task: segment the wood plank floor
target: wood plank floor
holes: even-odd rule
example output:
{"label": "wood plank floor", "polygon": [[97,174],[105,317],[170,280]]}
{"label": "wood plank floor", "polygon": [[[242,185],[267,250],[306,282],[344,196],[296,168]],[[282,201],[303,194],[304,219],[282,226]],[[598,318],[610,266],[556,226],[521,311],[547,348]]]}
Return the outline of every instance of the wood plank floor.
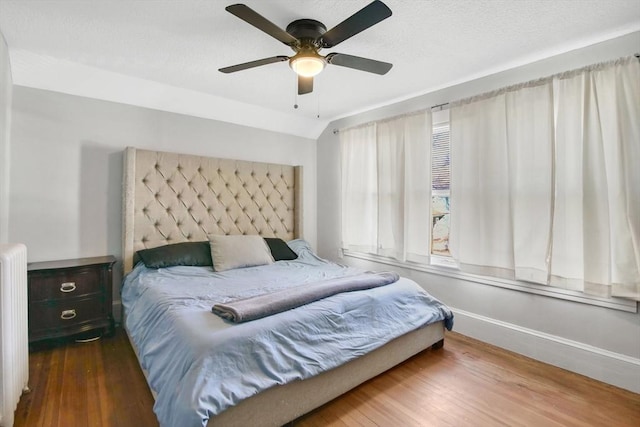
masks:
{"label": "wood plank floor", "polygon": [[[294,422],[295,427],[328,426],[388,426],[392,427],[431,426],[640,426],[640,395],[607,385],[482,343],[456,333],[448,333],[443,349],[426,351]],[[158,425],[152,410],[153,399],[125,334],[118,328],[115,337],[83,344],[72,343],[35,349],[30,353],[30,385],[32,392],[23,396],[16,412],[15,427],[82,427],[87,426],[142,427]]]}

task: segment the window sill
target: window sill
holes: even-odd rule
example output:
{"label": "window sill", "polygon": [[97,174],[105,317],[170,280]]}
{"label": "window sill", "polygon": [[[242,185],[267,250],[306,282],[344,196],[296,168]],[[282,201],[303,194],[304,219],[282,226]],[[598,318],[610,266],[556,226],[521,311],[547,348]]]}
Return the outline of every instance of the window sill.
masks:
{"label": "window sill", "polygon": [[436,265],[430,265],[411,262],[404,262],[373,254],[355,252],[343,250],[344,256],[413,270],[482,284],[555,298],[634,313],[638,312],[638,304],[634,301],[618,298],[607,298],[588,295],[579,292],[530,283],[476,275],[460,271],[454,263],[440,262]]}

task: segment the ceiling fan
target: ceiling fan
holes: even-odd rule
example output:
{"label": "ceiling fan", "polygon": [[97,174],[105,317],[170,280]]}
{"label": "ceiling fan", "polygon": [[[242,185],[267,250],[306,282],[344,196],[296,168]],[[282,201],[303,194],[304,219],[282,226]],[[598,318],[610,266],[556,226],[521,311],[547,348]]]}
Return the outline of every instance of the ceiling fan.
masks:
{"label": "ceiling fan", "polygon": [[313,77],[322,71],[327,64],[337,65],[377,74],[384,75],[392,68],[392,64],[360,57],[338,53],[330,53],[324,56],[318,52],[324,48],[330,48],[340,43],[391,16],[392,12],[382,1],[375,0],[371,3],[328,31],[323,23],[312,19],[299,19],[288,24],[285,31],[244,4],[236,4],[226,7],[227,11],[292,48],[295,53],[293,56],[277,56],[261,59],[219,69],[222,73],[231,73],[277,62],[288,61],[290,66],[298,76],[298,95],[310,93],[313,89]]}

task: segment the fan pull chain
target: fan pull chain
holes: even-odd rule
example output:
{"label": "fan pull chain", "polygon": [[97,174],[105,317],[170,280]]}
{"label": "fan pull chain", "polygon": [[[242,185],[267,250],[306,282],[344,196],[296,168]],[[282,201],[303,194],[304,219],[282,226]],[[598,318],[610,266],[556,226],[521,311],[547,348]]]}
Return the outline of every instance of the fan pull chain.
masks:
{"label": "fan pull chain", "polygon": [[320,117],[320,93],[319,89],[316,93],[316,98],[318,101],[318,107],[316,115],[316,118],[319,119]]}
{"label": "fan pull chain", "polygon": [[318,88],[317,81],[316,84],[316,90],[317,108],[317,117],[319,120],[320,116],[320,91]]}
{"label": "fan pull chain", "polygon": [[298,78],[297,74],[294,73],[295,78],[294,89],[294,103],[293,107],[294,109],[298,109],[298,86],[297,88],[298,82]]}

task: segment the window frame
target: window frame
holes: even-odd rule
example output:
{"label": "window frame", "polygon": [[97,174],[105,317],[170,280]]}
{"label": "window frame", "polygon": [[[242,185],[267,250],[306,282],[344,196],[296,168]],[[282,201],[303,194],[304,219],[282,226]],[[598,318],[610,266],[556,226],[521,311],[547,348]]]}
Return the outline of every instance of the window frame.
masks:
{"label": "window frame", "polygon": [[[432,137],[430,143],[431,151],[430,180],[430,190],[431,192],[430,199],[429,222],[430,220],[429,264],[434,265],[439,265],[458,268],[458,265],[449,252],[449,255],[434,253],[434,222],[433,203],[434,197],[438,196],[450,198],[450,179],[451,175],[450,164],[450,128],[449,109],[440,106],[438,111],[432,111]],[[446,132],[447,136],[447,154],[449,158],[448,172],[449,176],[447,180],[447,189],[438,189],[434,188],[434,147],[437,136]],[[447,245],[448,247],[449,236],[447,234]],[[451,213],[451,208],[449,205],[449,216]]]}

